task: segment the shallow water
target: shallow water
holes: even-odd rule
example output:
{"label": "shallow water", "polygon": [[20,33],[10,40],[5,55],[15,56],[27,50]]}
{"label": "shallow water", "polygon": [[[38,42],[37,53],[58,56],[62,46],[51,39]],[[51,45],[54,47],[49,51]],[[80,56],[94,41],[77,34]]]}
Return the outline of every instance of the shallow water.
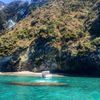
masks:
{"label": "shallow water", "polygon": [[[100,100],[100,78],[92,78],[70,77],[56,77],[49,79],[45,79],[37,77],[33,77],[11,76],[0,76],[0,100]],[[42,82],[56,82],[65,83],[69,86],[22,86],[12,85],[6,84],[10,82]]]}

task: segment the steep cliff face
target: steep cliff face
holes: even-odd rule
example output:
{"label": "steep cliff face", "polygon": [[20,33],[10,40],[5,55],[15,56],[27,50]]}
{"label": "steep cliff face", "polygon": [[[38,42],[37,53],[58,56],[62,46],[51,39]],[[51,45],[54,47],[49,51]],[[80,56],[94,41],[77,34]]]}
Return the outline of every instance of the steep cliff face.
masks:
{"label": "steep cliff face", "polygon": [[7,5],[5,3],[0,1],[0,10],[1,10]]}
{"label": "steep cliff face", "polygon": [[100,9],[98,0],[93,0],[91,3],[91,0],[86,0],[82,1],[78,0],[50,0],[50,2],[49,3],[37,8],[32,12],[30,16],[19,22],[13,30],[0,37],[0,45],[1,43],[0,54],[2,56],[12,56],[12,58],[7,62],[11,61],[7,68],[13,69],[12,71],[30,70],[31,71],[40,71],[44,70],[59,71],[70,72],[91,74],[92,73],[99,73],[100,71],[100,50],[99,23],[100,18],[99,15],[99,9]]}
{"label": "steep cliff face", "polygon": [[91,66],[95,66],[94,69],[95,71],[95,68],[98,70],[100,66],[100,61],[99,63],[100,59],[100,33],[99,35],[100,31],[100,27],[99,29],[100,25],[100,1],[98,0],[93,6],[88,16],[88,19],[85,21],[86,23],[85,22],[86,30],[88,30],[91,36],[91,42],[96,48],[95,52],[91,53],[90,54],[88,58],[90,60]]}
{"label": "steep cliff face", "polygon": [[89,33],[92,35],[90,36],[99,37],[100,36],[99,31],[100,33],[99,25],[100,27],[100,1],[97,1],[93,6],[90,12],[86,21],[85,20],[86,24],[85,22],[86,28],[86,30],[89,30]]}
{"label": "steep cliff face", "polygon": [[3,2],[0,2],[0,33],[1,33],[6,30],[13,28],[15,24],[10,26],[8,24],[10,19],[12,22],[18,23],[16,22],[18,22],[26,17],[30,14],[32,9],[36,9],[36,8],[40,7],[49,2],[49,0],[37,0],[27,1],[23,0],[25,1],[21,0],[14,0],[16,1],[12,1],[12,2],[8,4],[4,4]]}
{"label": "steep cliff face", "polygon": [[9,28],[8,22],[9,24],[9,20],[12,20],[13,22],[17,22],[26,17],[29,13],[29,3],[24,1],[19,0],[15,1],[14,1],[10,3],[5,5],[1,2],[0,8],[1,6],[0,11],[0,26],[3,26],[1,27],[0,27],[0,31],[6,29],[6,30],[10,28],[12,27],[10,26]]}

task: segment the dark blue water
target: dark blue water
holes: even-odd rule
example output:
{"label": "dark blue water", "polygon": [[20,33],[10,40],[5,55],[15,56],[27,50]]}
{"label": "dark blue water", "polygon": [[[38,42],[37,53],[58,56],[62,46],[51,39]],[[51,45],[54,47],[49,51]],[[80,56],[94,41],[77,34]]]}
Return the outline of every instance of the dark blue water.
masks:
{"label": "dark blue water", "polygon": [[[49,79],[45,79],[37,77],[33,77],[11,76],[0,76],[0,100],[100,100],[100,78],[89,78],[73,77],[57,77]],[[21,86],[6,84],[10,82],[42,82],[58,82],[65,83],[68,85],[66,86]]]}

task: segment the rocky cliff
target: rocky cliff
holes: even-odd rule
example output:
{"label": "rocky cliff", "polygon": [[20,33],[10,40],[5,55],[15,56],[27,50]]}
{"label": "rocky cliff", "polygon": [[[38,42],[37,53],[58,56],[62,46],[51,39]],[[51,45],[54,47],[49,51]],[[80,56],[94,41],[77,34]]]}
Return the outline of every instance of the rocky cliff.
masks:
{"label": "rocky cliff", "polygon": [[4,4],[3,2],[0,2],[0,33],[3,32],[4,29],[4,31],[9,29],[13,27],[15,24],[11,26],[11,25],[8,24],[14,22],[15,22],[15,23],[26,17],[30,12],[29,9],[29,3],[26,1],[27,2],[19,0],[16,0],[8,4]]}
{"label": "rocky cliff", "polygon": [[18,23],[13,30],[0,37],[0,54],[2,57],[1,59],[5,59],[4,57],[11,57],[5,61],[7,65],[3,65],[4,61],[1,60],[0,65],[2,70],[0,71],[20,71],[22,70],[39,71],[45,70],[56,71],[71,72],[76,73],[80,73],[91,74],[100,73],[100,39],[99,35],[100,29],[99,30],[100,20],[100,14],[99,8],[100,10],[100,4],[99,0],[83,0],[85,1],[79,0],[50,0],[49,2],[42,6],[38,7],[32,11],[30,15]]}

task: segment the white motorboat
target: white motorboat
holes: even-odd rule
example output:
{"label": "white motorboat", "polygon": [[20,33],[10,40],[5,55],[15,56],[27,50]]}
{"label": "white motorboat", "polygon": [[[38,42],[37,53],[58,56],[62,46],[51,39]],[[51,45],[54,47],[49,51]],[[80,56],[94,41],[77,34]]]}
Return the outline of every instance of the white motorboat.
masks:
{"label": "white motorboat", "polygon": [[52,74],[50,74],[50,71],[43,71],[42,73],[42,77],[45,78],[51,78],[52,76]]}

